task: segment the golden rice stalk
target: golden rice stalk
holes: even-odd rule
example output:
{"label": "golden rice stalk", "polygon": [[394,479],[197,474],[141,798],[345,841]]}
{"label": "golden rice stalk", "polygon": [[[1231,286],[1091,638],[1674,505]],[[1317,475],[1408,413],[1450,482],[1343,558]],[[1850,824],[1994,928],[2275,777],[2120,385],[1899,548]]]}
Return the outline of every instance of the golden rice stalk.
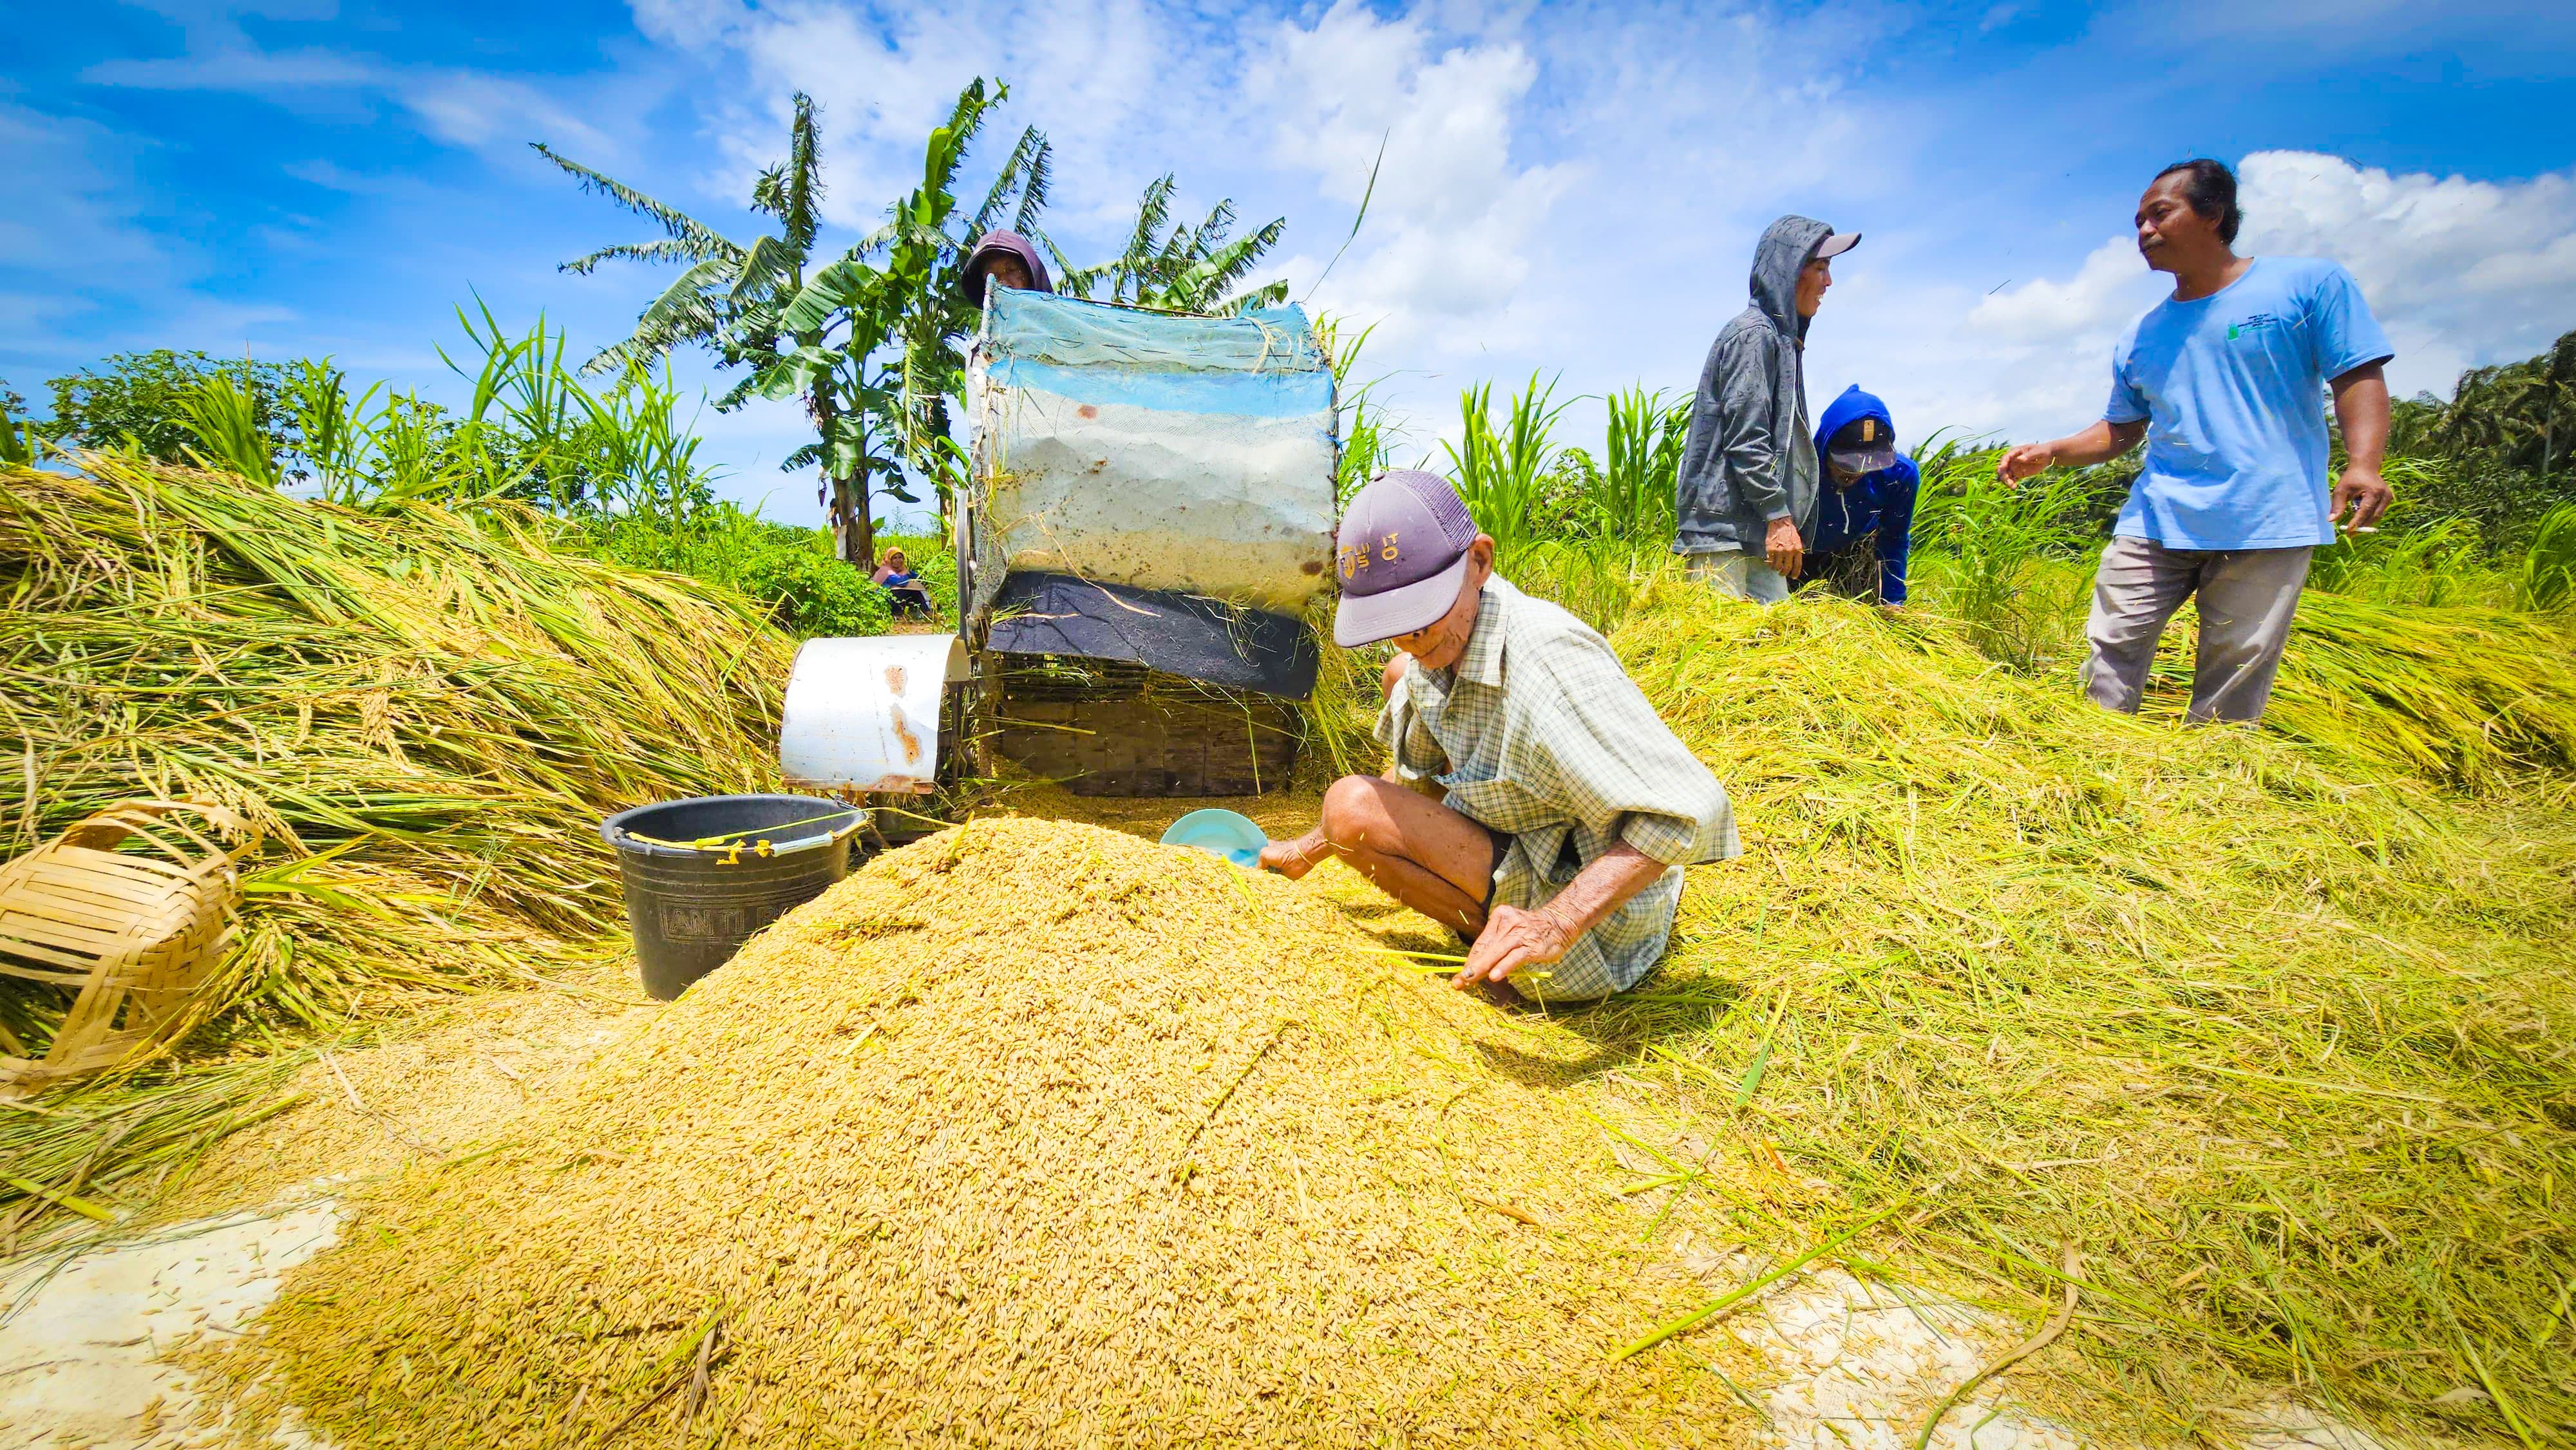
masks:
{"label": "golden rice stalk", "polygon": [[[244,868],[244,929],[208,992],[241,1015],[323,1025],[423,989],[517,980],[593,949],[585,941],[619,924],[615,864],[594,828],[605,814],[654,799],[774,788],[773,730],[791,645],[739,600],[676,577],[632,572],[550,548],[540,515],[495,505],[471,517],[420,503],[375,513],[299,501],[237,479],[97,453],[75,474],[0,468],[0,853],[27,849],[103,803],[130,797],[209,799],[255,822],[268,843]],[[0,1035],[40,1052],[65,1004],[51,988],[0,985]]]}

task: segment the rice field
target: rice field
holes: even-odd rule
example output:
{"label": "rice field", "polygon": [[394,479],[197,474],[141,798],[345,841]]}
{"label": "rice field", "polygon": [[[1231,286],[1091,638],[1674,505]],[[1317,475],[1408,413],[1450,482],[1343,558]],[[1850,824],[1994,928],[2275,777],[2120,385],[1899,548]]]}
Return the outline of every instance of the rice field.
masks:
{"label": "rice field", "polygon": [[[1895,616],[1824,598],[1741,610],[1681,586],[1655,546],[1536,539],[1507,550],[1502,571],[1601,626],[1660,710],[1735,794],[1747,856],[1693,873],[1674,952],[1641,989],[1585,1012],[1505,1017],[1426,983],[1453,945],[1361,895],[1234,874],[1071,824],[993,819],[890,855],[626,1037],[600,1070],[544,1093],[530,1128],[362,1186],[365,1229],[289,1283],[266,1381],[353,1445],[584,1443],[642,1429],[713,1439],[955,1424],[996,1444],[1117,1435],[1158,1415],[1214,1438],[1322,1439],[1373,1414],[1433,1441],[1483,1420],[1545,1443],[1737,1435],[1724,1285],[1674,1270],[1677,1244],[1963,1295],[2036,1328],[2075,1292],[2062,1340],[2012,1375],[2015,1392],[2145,1440],[2219,1437],[2228,1411],[2286,1392],[2391,1433],[2539,1446],[2575,1437],[2576,1031],[2575,675],[2567,618],[2481,589],[2429,604],[2395,570],[2308,597],[2264,732],[2177,727],[2189,618],[2169,641],[2146,719],[2105,716],[2071,688],[2082,562],[2042,552],[1984,575],[1980,620],[1953,609],[1951,560],[1927,556],[1916,606]],[[197,792],[251,812],[270,832],[220,999],[177,1059],[0,1111],[0,1230],[27,1244],[152,1211],[212,1141],[294,1106],[295,1074],[342,1023],[397,1024],[432,994],[589,973],[616,948],[617,897],[595,820],[639,800],[763,786],[789,639],[733,594],[563,549],[537,514],[301,505],[230,479],[96,459],[85,474],[0,475],[0,824],[16,850],[120,795]],[[1368,768],[1378,658],[1331,650],[1309,716],[1309,777]],[[0,1031],[37,1046],[58,1003],[0,984]],[[1510,1364],[1514,1378],[1448,1377],[1442,1355]],[[994,812],[1068,809],[1059,792],[1021,791]]]}

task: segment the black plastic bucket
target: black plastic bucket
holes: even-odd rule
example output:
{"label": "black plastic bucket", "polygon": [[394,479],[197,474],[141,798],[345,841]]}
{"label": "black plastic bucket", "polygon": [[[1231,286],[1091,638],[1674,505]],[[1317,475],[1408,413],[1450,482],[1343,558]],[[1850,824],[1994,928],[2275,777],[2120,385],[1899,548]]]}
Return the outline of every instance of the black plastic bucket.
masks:
{"label": "black plastic bucket", "polygon": [[743,795],[696,798],[643,806],[610,817],[600,826],[603,837],[618,854],[629,921],[645,990],[658,1000],[673,1000],[693,982],[723,965],[750,936],[847,874],[853,837],[867,822],[868,812],[826,799],[785,795]]}

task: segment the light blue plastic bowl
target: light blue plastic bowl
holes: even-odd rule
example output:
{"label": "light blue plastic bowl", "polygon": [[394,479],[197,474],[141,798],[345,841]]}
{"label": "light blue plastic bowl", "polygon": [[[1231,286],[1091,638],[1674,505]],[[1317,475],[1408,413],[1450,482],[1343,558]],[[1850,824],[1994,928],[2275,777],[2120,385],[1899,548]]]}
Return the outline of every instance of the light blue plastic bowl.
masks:
{"label": "light blue plastic bowl", "polygon": [[1165,844],[1182,845],[1206,851],[1246,868],[1257,867],[1260,853],[1269,842],[1265,832],[1255,822],[1238,813],[1220,808],[1205,808],[1189,812],[1171,825],[1160,839]]}

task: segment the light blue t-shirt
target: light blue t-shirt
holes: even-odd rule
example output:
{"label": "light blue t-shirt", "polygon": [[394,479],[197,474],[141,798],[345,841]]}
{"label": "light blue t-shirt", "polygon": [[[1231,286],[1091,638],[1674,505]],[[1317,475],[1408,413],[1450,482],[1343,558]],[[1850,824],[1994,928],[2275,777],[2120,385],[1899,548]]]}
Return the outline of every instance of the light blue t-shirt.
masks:
{"label": "light blue t-shirt", "polygon": [[2148,422],[2144,467],[2116,520],[2114,533],[2187,550],[2230,550],[2325,545],[2334,541],[2329,501],[2325,381],[2393,354],[2352,276],[2336,262],[2306,258],[2258,258],[2238,281],[2205,298],[2182,302],[2169,297],[2141,317],[2115,349],[2107,422]]}

